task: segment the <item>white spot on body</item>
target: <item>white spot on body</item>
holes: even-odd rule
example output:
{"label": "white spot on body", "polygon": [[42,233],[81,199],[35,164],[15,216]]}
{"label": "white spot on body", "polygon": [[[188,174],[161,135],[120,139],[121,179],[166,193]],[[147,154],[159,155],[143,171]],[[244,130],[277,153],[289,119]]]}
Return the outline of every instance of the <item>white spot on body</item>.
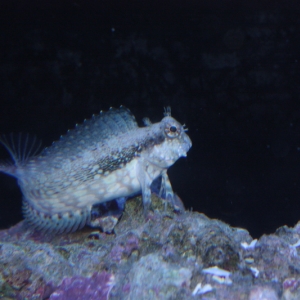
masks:
{"label": "white spot on body", "polygon": [[94,165],[92,169],[91,170],[92,173],[99,169],[99,165]]}
{"label": "white spot on body", "polygon": [[101,182],[97,181],[90,185],[90,188],[93,190],[100,190],[98,189],[102,188],[103,184],[102,186]]}
{"label": "white spot on body", "polygon": [[49,197],[53,195],[53,191],[51,190],[46,190],[46,192],[45,190],[43,194]]}
{"label": "white spot on body", "polygon": [[65,188],[69,186],[70,184],[70,182],[66,181],[65,180],[62,184],[62,187]]}
{"label": "white spot on body", "polygon": [[103,182],[105,185],[109,185],[113,183],[116,183],[117,182],[117,178],[115,172],[112,173],[108,176],[103,178]]}
{"label": "white spot on body", "polygon": [[66,208],[66,206],[64,202],[59,201],[57,202],[56,202],[54,206],[56,210],[61,210],[61,211]]}
{"label": "white spot on body", "polygon": [[87,194],[83,196],[82,195],[79,199],[78,197],[78,202],[80,202],[84,204],[96,203],[99,199],[98,200],[98,195],[92,194]]}
{"label": "white spot on body", "polygon": [[85,190],[78,190],[80,191],[75,191],[73,194],[74,196],[78,198],[86,195],[87,191]]}
{"label": "white spot on body", "polygon": [[73,181],[72,183],[72,187],[73,185],[74,187],[79,185],[79,181]]}
{"label": "white spot on body", "polygon": [[64,200],[62,201],[67,202],[70,198],[71,197],[67,194],[63,196],[62,195],[61,200]]}
{"label": "white spot on body", "polygon": [[71,172],[68,174],[70,178],[71,177],[75,177],[77,174],[78,173],[74,171],[72,172]]}
{"label": "white spot on body", "polygon": [[106,187],[106,192],[113,195],[114,193],[119,194],[120,192],[120,184],[116,182],[116,183],[108,185],[107,189]]}
{"label": "white spot on body", "polygon": [[86,189],[86,185],[84,184],[82,184],[76,187],[76,191],[82,190]]}
{"label": "white spot on body", "polygon": [[98,191],[98,195],[104,197],[106,190],[104,189],[99,189]]}
{"label": "white spot on body", "polygon": [[130,179],[128,175],[128,174],[122,178],[124,179],[122,180],[123,184],[128,185],[130,184]]}
{"label": "white spot on body", "polygon": [[120,186],[118,190],[119,194],[122,195],[128,195],[132,194],[132,192],[128,187],[124,186]]}

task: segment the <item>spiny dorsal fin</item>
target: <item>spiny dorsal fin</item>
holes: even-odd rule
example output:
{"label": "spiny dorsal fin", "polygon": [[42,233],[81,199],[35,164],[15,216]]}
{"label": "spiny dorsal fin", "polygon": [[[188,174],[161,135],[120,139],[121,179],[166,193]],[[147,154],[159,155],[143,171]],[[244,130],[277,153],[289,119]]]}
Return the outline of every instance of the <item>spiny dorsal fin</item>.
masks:
{"label": "spiny dorsal fin", "polygon": [[149,118],[145,118],[147,117],[143,118],[143,120],[142,120],[145,126],[150,126],[152,123]]}
{"label": "spiny dorsal fin", "polygon": [[8,135],[2,135],[0,138],[0,142],[7,150],[12,158],[16,166],[24,165],[27,162],[29,158],[37,154],[41,148],[41,142],[35,136],[21,133],[17,134],[12,133]]}
{"label": "spiny dorsal fin", "polygon": [[66,152],[70,155],[77,155],[79,146],[86,149],[95,147],[99,141],[105,142],[104,141],[114,136],[131,131],[138,128],[136,121],[130,110],[122,106],[119,109],[111,108],[106,112],[100,112],[100,114],[90,119],[84,121],[84,123],[75,126],[75,129],[69,131],[50,147],[46,149],[42,153],[42,155],[54,155],[58,152],[62,153]]}

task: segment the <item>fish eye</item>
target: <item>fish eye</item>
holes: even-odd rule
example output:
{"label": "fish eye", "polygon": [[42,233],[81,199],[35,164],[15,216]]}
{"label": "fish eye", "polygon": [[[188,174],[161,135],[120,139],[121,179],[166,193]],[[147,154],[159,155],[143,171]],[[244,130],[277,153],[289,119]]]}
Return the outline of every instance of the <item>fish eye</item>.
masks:
{"label": "fish eye", "polygon": [[176,126],[171,126],[170,129],[171,132],[175,133],[177,130]]}
{"label": "fish eye", "polygon": [[167,124],[165,128],[165,133],[167,137],[172,138],[178,137],[180,134],[180,128],[177,126],[173,124]]}

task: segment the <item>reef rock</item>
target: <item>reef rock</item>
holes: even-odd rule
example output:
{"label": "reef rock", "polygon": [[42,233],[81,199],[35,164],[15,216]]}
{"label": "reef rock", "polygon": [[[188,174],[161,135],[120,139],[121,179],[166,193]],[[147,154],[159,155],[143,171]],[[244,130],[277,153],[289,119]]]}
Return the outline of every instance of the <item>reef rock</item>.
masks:
{"label": "reef rock", "polygon": [[87,228],[75,233],[56,235],[43,234],[26,227],[22,222],[7,230],[0,231],[0,299],[58,300],[140,299],[267,299],[278,299],[289,300],[300,299],[300,222],[293,228],[281,227],[273,235],[265,235],[254,241],[246,230],[232,227],[218,220],[212,220],[199,213],[186,211],[182,213],[174,213],[170,206],[152,194],[153,210],[146,221],[144,216],[140,197],[128,200],[124,212],[112,233],[108,234],[94,229]]}

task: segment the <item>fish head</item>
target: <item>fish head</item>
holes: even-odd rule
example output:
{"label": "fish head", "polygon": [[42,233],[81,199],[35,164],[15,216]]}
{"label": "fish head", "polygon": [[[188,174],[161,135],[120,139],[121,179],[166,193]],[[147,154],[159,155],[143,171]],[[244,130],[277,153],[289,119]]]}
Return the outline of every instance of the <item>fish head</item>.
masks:
{"label": "fish head", "polygon": [[192,145],[191,139],[189,137],[186,133],[187,129],[171,116],[167,115],[160,121],[159,126],[160,136],[162,136],[161,142],[155,145],[151,150],[149,157],[151,162],[162,168],[167,168],[174,164],[180,157],[186,157],[188,152]]}

